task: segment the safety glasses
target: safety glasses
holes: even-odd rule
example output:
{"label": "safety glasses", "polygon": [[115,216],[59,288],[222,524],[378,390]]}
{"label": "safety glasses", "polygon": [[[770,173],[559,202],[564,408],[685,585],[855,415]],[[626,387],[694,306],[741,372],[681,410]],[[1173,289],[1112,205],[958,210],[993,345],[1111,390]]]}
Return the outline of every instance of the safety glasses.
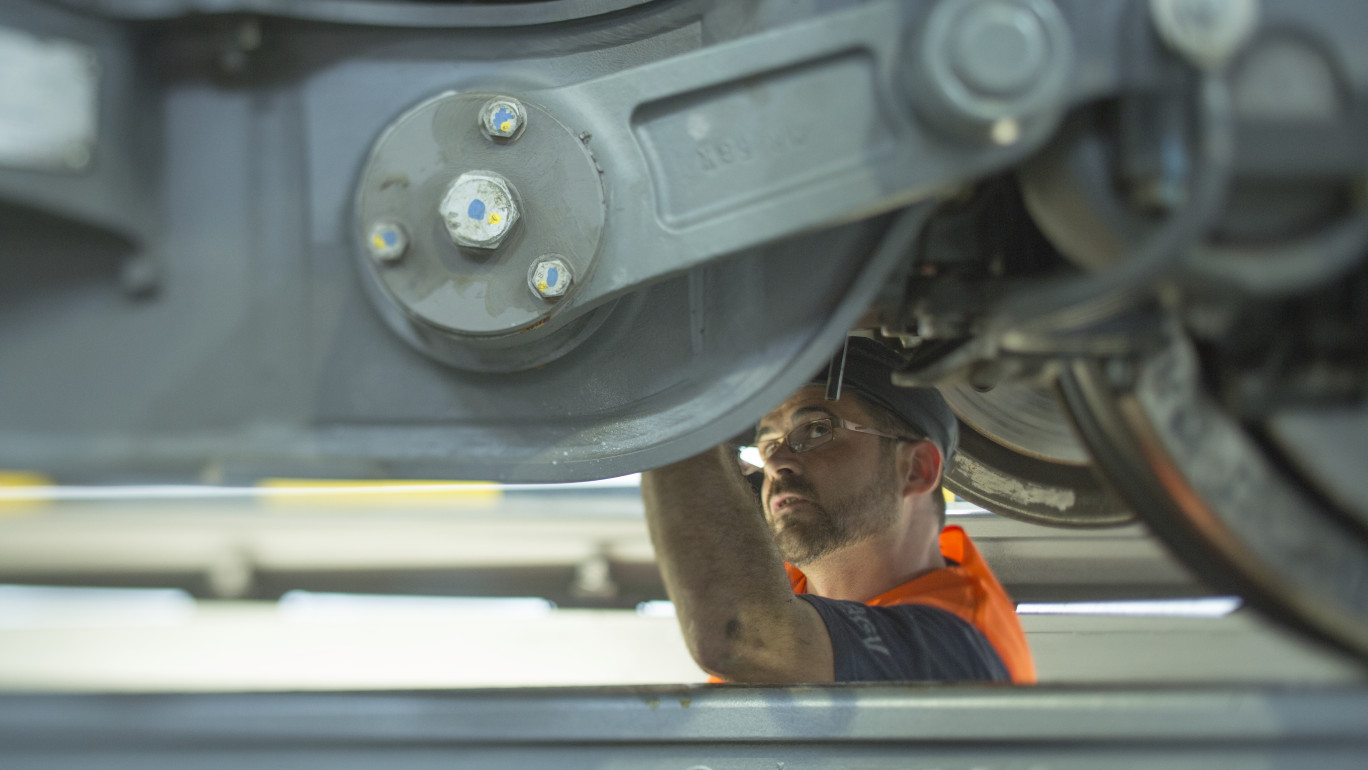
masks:
{"label": "safety glasses", "polygon": [[913,441],[921,439],[898,436],[855,425],[835,417],[823,417],[798,425],[783,436],[759,441],[753,446],[740,446],[739,459],[744,473],[751,474],[762,470],[765,462],[777,452],[781,444],[785,444],[793,454],[808,452],[834,440],[836,428],[901,441]]}

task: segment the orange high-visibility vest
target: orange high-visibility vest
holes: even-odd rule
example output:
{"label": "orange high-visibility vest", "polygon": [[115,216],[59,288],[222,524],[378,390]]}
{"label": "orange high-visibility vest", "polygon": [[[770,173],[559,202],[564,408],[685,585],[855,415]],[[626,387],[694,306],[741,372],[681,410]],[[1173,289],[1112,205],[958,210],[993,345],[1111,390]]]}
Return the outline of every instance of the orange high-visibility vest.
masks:
{"label": "orange high-visibility vest", "polygon": [[[1001,658],[1014,684],[1034,684],[1036,679],[1035,667],[1013,603],[975,547],[968,535],[959,526],[948,526],[940,533],[939,544],[943,557],[957,565],[939,569],[903,584],[864,602],[867,606],[892,606],[906,604],[921,604],[936,607],[954,614],[972,625],[982,633]],[[785,563],[794,594],[808,593],[806,576],[797,568]],[[708,682],[723,684],[726,680],[710,676]]]}
{"label": "orange high-visibility vest", "polygon": [[[1035,667],[1013,603],[962,528],[950,525],[940,533],[939,544],[943,557],[957,565],[939,569],[908,582],[864,602],[868,606],[892,606],[906,604],[923,604],[951,612],[977,628],[995,649],[1015,684],[1033,684],[1036,680]],[[806,577],[795,567],[785,564],[795,594],[807,593]]]}

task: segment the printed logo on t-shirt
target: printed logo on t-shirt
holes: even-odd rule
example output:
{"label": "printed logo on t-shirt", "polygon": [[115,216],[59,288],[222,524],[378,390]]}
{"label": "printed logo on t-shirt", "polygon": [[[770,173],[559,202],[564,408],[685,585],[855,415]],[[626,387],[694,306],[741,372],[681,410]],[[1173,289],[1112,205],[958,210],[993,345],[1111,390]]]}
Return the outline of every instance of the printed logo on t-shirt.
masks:
{"label": "printed logo on t-shirt", "polygon": [[846,602],[839,602],[835,605],[845,613],[860,634],[862,643],[865,648],[873,652],[877,652],[887,656],[891,654],[886,644],[879,634],[873,622],[869,619],[865,605]]}

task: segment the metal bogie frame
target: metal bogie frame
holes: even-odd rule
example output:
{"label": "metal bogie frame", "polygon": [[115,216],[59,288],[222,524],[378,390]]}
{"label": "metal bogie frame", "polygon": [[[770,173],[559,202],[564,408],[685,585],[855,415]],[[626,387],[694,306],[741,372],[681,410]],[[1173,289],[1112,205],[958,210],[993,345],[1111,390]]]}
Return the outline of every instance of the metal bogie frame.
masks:
{"label": "metal bogie frame", "polygon": [[[552,483],[621,475],[679,460],[738,435],[818,370],[852,329],[884,339],[908,358],[895,383],[947,388],[969,436],[948,486],[1002,514],[1058,526],[1103,526],[1145,516],[1191,561],[1221,565],[1211,573],[1345,649],[1367,654],[1368,488],[1350,458],[1368,458],[1365,179],[1368,118],[1368,6],[1325,0],[951,0],[787,3],[776,0],[567,0],[558,3],[466,4],[321,0],[20,0],[0,6],[0,54],[62,87],[0,91],[0,128],[17,113],[39,122],[0,137],[0,261],[0,466],[39,470],[71,483],[103,478],[252,480],[260,476],[421,477]],[[1180,386],[1196,406],[1173,413],[1128,395],[1170,368],[1176,350],[1194,357]],[[1237,514],[1256,487],[1286,510],[1282,538],[1241,534],[1265,520]],[[1198,414],[1230,441],[1194,441],[1180,416]],[[44,134],[95,138],[57,157]],[[1223,469],[1241,483],[1203,484],[1191,468]],[[81,108],[97,93],[94,123]],[[1294,546],[1294,569],[1276,552]]]}

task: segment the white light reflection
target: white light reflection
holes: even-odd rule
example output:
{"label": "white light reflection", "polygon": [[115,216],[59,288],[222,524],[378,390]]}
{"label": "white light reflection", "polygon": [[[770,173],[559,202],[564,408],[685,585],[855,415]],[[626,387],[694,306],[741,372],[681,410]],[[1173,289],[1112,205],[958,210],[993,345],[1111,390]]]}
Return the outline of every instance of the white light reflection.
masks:
{"label": "white light reflection", "polygon": [[1066,602],[1048,603],[1021,603],[1017,605],[1017,614],[1030,615],[1097,615],[1143,617],[1168,617],[1219,618],[1231,614],[1243,604],[1238,597],[1224,596],[1187,599]]}
{"label": "white light reflection", "polygon": [[676,618],[676,609],[672,602],[665,600],[653,600],[639,603],[636,608],[637,614],[642,617],[655,618]]}
{"label": "white light reflection", "polygon": [[289,622],[317,623],[388,622],[484,619],[532,619],[549,617],[556,611],[556,604],[540,597],[515,597],[501,598],[326,593],[292,590],[282,595],[277,606],[279,614]]}
{"label": "white light reflection", "polygon": [[195,614],[196,602],[189,593],[176,589],[148,589],[7,585],[0,585],[0,629],[145,627],[150,626],[174,626],[189,622]]}
{"label": "white light reflection", "polygon": [[640,485],[640,474],[592,481],[554,484],[510,484],[467,482],[398,484],[389,482],[345,487],[315,485],[254,487],[249,486],[171,485],[47,486],[0,487],[0,502],[220,499],[253,499],[258,497],[373,496],[391,496],[409,493],[427,496],[441,492],[464,493],[488,491],[519,492],[559,492],[583,489],[634,488]]}

